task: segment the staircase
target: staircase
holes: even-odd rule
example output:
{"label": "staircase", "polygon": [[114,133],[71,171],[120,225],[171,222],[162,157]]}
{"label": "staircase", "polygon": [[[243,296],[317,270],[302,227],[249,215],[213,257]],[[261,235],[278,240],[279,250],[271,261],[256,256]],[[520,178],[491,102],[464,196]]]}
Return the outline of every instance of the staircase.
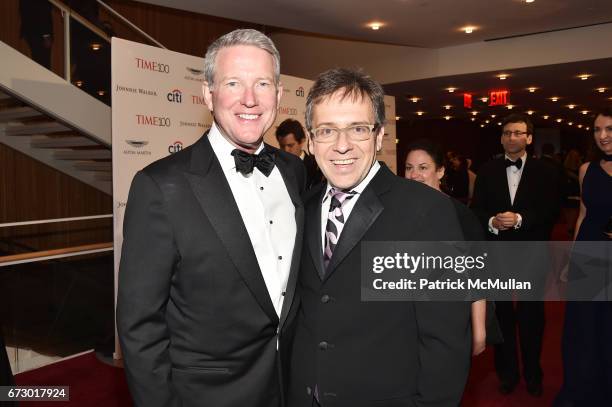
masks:
{"label": "staircase", "polygon": [[53,168],[96,188],[108,194],[112,194],[111,137],[111,108],[87,94],[69,82],[41,66],[0,40],[0,58],[3,62],[0,72],[0,142]]}

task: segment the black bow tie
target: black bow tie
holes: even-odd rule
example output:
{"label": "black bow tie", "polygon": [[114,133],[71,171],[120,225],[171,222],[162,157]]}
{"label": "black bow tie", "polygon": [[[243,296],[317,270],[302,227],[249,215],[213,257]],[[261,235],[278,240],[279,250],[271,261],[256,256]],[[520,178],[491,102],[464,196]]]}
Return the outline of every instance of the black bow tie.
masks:
{"label": "black bow tie", "polygon": [[506,168],[509,167],[514,166],[518,169],[520,170],[522,166],[522,161],[523,160],[519,159],[515,161],[512,161],[508,159],[505,159],[505,164]]}
{"label": "black bow tie", "polygon": [[231,154],[234,158],[237,171],[245,175],[249,174],[253,172],[254,167],[258,168],[267,178],[274,168],[274,153],[265,147],[259,154],[250,154],[238,149],[234,149]]}

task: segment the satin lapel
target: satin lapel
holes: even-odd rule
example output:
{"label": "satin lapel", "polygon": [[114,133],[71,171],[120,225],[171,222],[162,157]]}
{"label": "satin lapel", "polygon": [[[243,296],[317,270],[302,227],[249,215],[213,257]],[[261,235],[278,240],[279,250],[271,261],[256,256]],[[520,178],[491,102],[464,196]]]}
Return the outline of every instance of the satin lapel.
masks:
{"label": "satin lapel", "polygon": [[508,182],[508,178],[506,169],[505,164],[505,159],[501,159],[499,163],[499,167],[497,169],[498,174],[496,178],[500,180],[500,191],[502,194],[504,200],[503,205],[504,208],[512,208],[512,202]]}
{"label": "satin lapel", "polygon": [[320,278],[323,280],[324,272],[322,240],[321,221],[321,202],[326,189],[326,184],[322,184],[316,188],[320,188],[320,191],[312,197],[311,201],[306,208],[306,214],[305,231],[306,241],[312,261]]}
{"label": "satin lapel", "polygon": [[278,323],[278,317],[272,303],[246,229],[228,183],[207,137],[196,144],[192,153],[191,171],[186,176],[198,201],[220,240],[225,247],[231,260],[244,280],[247,286],[263,310],[273,322]]}
{"label": "satin lapel", "polygon": [[527,158],[523,170],[515,196],[514,202],[512,206],[515,207],[522,207],[519,205],[524,199],[524,195],[528,192],[529,188],[530,177],[533,169],[533,158]]}
{"label": "satin lapel", "polygon": [[304,229],[304,207],[299,194],[296,177],[294,172],[290,167],[289,163],[284,160],[278,153],[275,161],[295,208],[296,235],[292,257],[290,272],[288,279],[280,317],[280,328],[283,326],[293,301],[300,263],[300,258],[302,250],[303,235]]}
{"label": "satin lapel", "polygon": [[342,261],[360,242],[367,231],[372,225],[384,209],[384,207],[378,196],[389,186],[387,182],[390,177],[395,177],[385,166],[381,166],[378,173],[364,190],[353,208],[341,233],[338,243],[335,248],[330,262],[326,271],[324,281],[328,279]]}

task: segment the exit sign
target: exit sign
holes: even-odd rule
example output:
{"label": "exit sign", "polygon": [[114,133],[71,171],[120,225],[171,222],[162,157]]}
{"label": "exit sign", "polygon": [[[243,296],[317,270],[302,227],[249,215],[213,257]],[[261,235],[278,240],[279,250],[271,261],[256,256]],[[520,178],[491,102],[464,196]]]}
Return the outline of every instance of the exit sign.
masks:
{"label": "exit sign", "polygon": [[509,93],[506,89],[502,91],[493,91],[489,92],[489,106],[493,106],[506,105],[508,104],[508,99]]}

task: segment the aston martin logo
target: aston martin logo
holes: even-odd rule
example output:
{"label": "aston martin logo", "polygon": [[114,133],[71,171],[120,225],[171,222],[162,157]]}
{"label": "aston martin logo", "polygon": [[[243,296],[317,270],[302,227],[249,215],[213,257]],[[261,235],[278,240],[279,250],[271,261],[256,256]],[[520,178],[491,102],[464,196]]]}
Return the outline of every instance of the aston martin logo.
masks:
{"label": "aston martin logo", "polygon": [[186,67],[187,70],[193,75],[198,76],[203,74],[204,72],[203,70],[195,69],[190,67]]}
{"label": "aston martin logo", "polygon": [[146,141],[128,140],[125,140],[126,143],[131,146],[135,148],[141,148],[145,146],[150,142]]}

